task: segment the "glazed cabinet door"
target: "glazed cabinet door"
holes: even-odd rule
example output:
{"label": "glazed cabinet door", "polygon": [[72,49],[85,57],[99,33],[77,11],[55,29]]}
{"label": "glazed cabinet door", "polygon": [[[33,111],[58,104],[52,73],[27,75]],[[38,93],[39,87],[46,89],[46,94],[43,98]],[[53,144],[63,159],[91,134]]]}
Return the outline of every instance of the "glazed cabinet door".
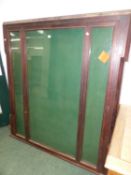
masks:
{"label": "glazed cabinet door", "polygon": [[18,31],[14,32],[10,32],[10,50],[11,56],[10,65],[10,69],[12,69],[12,74],[9,76],[11,76],[13,81],[12,82],[12,89],[10,89],[14,95],[13,97],[13,94],[11,99],[12,100],[11,104],[13,105],[14,116],[13,116],[14,118],[15,132],[20,135],[25,136],[24,118],[24,109],[23,92],[23,86],[24,84],[22,76],[22,56],[21,43],[20,32]]}
{"label": "glazed cabinet door", "polygon": [[29,97],[30,127],[30,139],[37,142],[45,145],[63,153],[66,153],[74,157],[76,153],[77,126],[79,109],[80,85],[81,76],[82,54],[83,45],[84,29],[80,28],[76,29],[70,28],[69,29],[35,30],[26,32],[26,40],[27,62],[27,73]]}
{"label": "glazed cabinet door", "polygon": [[102,125],[105,101],[106,94],[108,83],[109,68],[111,56],[111,52],[113,39],[113,27],[101,27],[97,26],[99,27],[94,27],[91,29],[90,36],[90,56],[88,68],[88,76],[86,96],[86,104],[85,115],[84,132],[83,147],[82,160],[87,161],[97,166],[98,160],[98,156],[100,140],[101,131]]}

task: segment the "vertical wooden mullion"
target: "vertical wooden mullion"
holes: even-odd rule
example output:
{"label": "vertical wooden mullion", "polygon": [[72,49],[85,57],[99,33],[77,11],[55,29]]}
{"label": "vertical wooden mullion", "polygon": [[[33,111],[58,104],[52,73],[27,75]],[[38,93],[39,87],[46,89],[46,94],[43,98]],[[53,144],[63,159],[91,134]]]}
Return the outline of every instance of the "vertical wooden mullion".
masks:
{"label": "vertical wooden mullion", "polygon": [[27,61],[26,46],[26,40],[24,28],[21,28],[20,31],[20,44],[22,59],[21,61],[22,65],[22,76],[23,84],[22,82],[23,86],[23,101],[24,117],[24,122],[25,132],[25,136],[26,140],[29,140],[30,136],[29,121],[29,109],[28,94],[28,88],[27,73]]}
{"label": "vertical wooden mullion", "polygon": [[78,123],[77,138],[77,143],[76,160],[79,162],[81,160],[82,154],[83,141],[84,133],[85,114],[86,106],[86,101],[87,87],[88,75],[89,65],[90,49],[90,28],[86,27],[85,30],[84,37],[84,41],[83,56],[82,67],[81,84],[80,96],[79,113]]}

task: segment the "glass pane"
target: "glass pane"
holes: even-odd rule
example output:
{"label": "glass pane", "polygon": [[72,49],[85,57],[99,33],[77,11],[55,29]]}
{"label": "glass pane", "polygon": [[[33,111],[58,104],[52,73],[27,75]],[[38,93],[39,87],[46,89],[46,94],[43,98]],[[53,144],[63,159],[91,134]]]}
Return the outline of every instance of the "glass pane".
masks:
{"label": "glass pane", "polygon": [[27,49],[28,69],[29,91],[30,122],[31,135],[31,139],[49,146],[58,150],[62,152],[70,154],[75,155],[76,149],[77,124],[79,107],[80,85],[81,73],[82,53],[84,30],[82,29],[57,29],[55,30],[44,30],[30,31],[26,33]]}
{"label": "glass pane", "polygon": [[[84,142],[83,149],[83,157],[82,159],[97,165],[98,154],[98,150],[100,137],[100,133],[101,131],[103,114],[104,106],[106,91],[108,77],[109,65],[109,59],[108,61],[104,63],[98,59],[100,55],[104,58],[103,59],[110,54],[112,43],[112,34],[113,30],[112,27],[97,27],[92,29],[91,36],[91,53],[90,57],[89,74],[88,84],[87,91],[86,112],[85,121]],[[103,56],[101,54],[104,50],[105,55]]]}
{"label": "glass pane", "polygon": [[20,41],[19,32],[12,32],[10,33],[11,41],[12,58],[13,71],[14,87],[15,93],[15,97],[16,113],[16,121],[17,133],[24,135],[24,127],[23,110],[23,100],[22,83],[22,75],[21,58]]}

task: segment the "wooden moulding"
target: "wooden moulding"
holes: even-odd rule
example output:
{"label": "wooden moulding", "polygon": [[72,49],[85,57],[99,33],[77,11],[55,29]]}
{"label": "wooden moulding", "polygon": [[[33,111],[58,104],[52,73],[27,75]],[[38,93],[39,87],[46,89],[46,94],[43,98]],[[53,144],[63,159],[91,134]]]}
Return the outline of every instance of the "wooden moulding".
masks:
{"label": "wooden moulding", "polygon": [[[48,18],[29,20],[18,21],[12,22],[7,22],[3,24],[4,32],[4,36],[5,50],[7,57],[7,61],[9,82],[10,102],[11,124],[11,133],[14,137],[27,143],[43,150],[62,159],[66,160],[73,164],[81,167],[91,171],[97,174],[106,174],[104,167],[105,159],[107,154],[108,148],[112,134],[113,127],[115,122],[119,100],[123,69],[124,63],[127,59],[129,51],[131,39],[131,10],[121,11],[116,12],[104,13],[89,14],[68,16],[62,17]],[[84,41],[83,58],[83,62],[81,82],[80,103],[79,110],[79,114],[77,136],[77,142],[76,149],[77,147],[76,157],[74,158],[68,155],[55,150],[46,146],[40,144],[30,139],[29,112],[29,105],[27,71],[26,55],[25,36],[25,31],[39,29],[71,28],[82,27],[85,31],[90,33],[92,27],[96,26],[113,26],[114,30],[113,35],[113,39],[112,52],[110,66],[109,70],[108,83],[105,100],[103,119],[99,146],[99,150],[98,161],[97,166],[93,166],[92,164],[81,161],[82,153],[83,142],[84,126],[85,115],[86,101],[86,95],[88,83],[88,71],[89,61],[90,37],[85,37]],[[20,44],[22,59],[22,70],[23,90],[24,121],[25,131],[25,138],[17,133],[16,119],[15,98],[14,83],[13,76],[12,59],[11,61],[12,53],[10,43],[10,35],[9,35],[11,31],[19,31],[21,40]]]}

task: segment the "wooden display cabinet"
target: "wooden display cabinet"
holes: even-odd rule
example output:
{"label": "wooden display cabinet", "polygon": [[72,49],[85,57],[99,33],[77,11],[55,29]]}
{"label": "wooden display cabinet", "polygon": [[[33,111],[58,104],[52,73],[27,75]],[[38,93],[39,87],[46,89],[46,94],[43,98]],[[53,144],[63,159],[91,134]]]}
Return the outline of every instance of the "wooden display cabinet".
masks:
{"label": "wooden display cabinet", "polygon": [[97,174],[105,173],[104,164],[108,149],[117,112],[124,62],[127,61],[131,37],[131,11],[118,12],[90,14],[49,18],[4,23],[4,34],[5,50],[7,57],[10,95],[11,134],[15,137],[25,142],[42,149],[56,156],[76,165],[87,169]]}

